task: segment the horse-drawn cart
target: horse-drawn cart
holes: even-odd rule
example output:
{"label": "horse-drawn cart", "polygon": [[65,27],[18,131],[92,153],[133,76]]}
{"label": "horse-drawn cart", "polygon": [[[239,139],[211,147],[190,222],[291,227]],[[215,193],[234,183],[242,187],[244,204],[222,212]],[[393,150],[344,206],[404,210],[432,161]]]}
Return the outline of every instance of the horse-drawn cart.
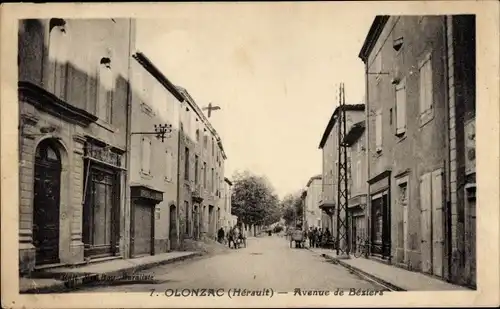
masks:
{"label": "horse-drawn cart", "polygon": [[290,239],[290,248],[294,247],[293,246],[294,241],[295,243],[295,248],[303,248],[305,243],[305,240],[304,233],[302,230],[298,229],[292,231]]}

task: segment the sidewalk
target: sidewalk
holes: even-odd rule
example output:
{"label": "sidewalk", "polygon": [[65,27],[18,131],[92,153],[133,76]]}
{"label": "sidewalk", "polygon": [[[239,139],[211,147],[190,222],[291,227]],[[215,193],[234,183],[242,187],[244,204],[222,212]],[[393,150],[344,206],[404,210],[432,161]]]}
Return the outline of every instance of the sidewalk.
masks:
{"label": "sidewalk", "polygon": [[335,250],[312,248],[307,248],[311,251],[337,263],[345,267],[354,272],[369,278],[396,291],[473,291],[468,288],[452,284],[418,272],[409,271],[395,266],[388,265],[362,257],[358,258],[352,257],[349,259],[337,259]]}
{"label": "sidewalk", "polygon": [[51,293],[64,292],[85,284],[96,282],[106,277],[106,280],[123,278],[143,270],[160,265],[168,264],[202,255],[200,252],[170,252],[168,253],[129,259],[119,259],[75,267],[70,267],[56,268],[45,270],[35,274],[31,278],[21,277],[19,283],[20,289],[20,293]]}

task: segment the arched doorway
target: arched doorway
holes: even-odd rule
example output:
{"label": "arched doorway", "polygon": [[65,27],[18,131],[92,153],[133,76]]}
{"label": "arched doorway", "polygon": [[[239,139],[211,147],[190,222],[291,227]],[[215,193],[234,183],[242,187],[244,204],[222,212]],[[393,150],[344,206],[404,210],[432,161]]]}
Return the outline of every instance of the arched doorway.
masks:
{"label": "arched doorway", "polygon": [[33,223],[33,242],[36,249],[36,264],[50,264],[59,262],[59,235],[60,191],[61,167],[61,156],[53,140],[44,140],[38,146],[36,150],[34,180],[34,200]]}
{"label": "arched doorway", "polygon": [[169,221],[169,234],[170,250],[176,250],[177,248],[177,213],[175,204],[170,206]]}

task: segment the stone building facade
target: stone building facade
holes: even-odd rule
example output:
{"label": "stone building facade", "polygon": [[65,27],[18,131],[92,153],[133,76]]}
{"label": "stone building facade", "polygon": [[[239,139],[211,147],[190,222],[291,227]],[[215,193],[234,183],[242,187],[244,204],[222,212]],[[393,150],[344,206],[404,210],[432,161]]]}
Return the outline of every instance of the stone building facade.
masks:
{"label": "stone building facade", "polygon": [[[368,193],[371,254],[388,262],[412,270],[416,270],[452,281],[474,285],[475,253],[475,173],[473,160],[469,160],[469,148],[473,154],[474,144],[473,124],[475,113],[475,59],[473,16],[376,16],[359,56],[365,62],[366,72],[367,127]],[[471,128],[470,138],[464,133]]]}
{"label": "stone building facade", "polygon": [[[338,197],[338,156],[339,158],[338,147],[339,143],[338,128],[339,123],[338,118],[341,112],[340,107],[337,107],[332,114],[321,140],[319,147],[322,151],[323,160],[322,175],[322,196],[319,205],[320,209],[326,214],[323,218],[323,228],[329,228],[334,238],[337,238],[337,209],[338,205],[337,201]],[[364,114],[365,104],[344,104],[346,119],[346,127],[348,131],[352,125],[361,121],[364,119]],[[352,179],[352,175],[348,175],[348,179]]]}
{"label": "stone building facade", "polygon": [[181,106],[179,114],[180,120],[179,147],[179,187],[179,205],[180,233],[183,239],[215,239],[217,230],[222,224],[222,214],[220,209],[224,202],[222,198],[224,171],[224,163],[226,156],[219,136],[187,90],[181,87],[177,87],[185,99]]}
{"label": "stone building facade", "polygon": [[[131,64],[131,87],[132,91],[131,114],[131,127],[130,142],[131,148],[130,179],[131,201],[131,256],[162,253],[178,248],[177,183],[178,136],[179,130],[179,109],[184,98],[173,84],[154,65],[143,53],[138,52],[133,55],[134,60]],[[160,125],[170,127],[163,139],[156,133]]]}
{"label": "stone building facade", "polygon": [[322,212],[319,207],[319,203],[321,199],[322,185],[322,175],[316,175],[311,177],[306,185],[306,189],[307,193],[305,199],[305,209],[304,213],[305,217],[305,226],[307,230],[310,227],[315,227],[319,228],[322,227]]}
{"label": "stone building facade", "polygon": [[232,221],[233,221],[231,208],[232,206],[232,183],[226,176],[224,179],[223,202],[224,200],[223,214],[224,212],[223,221],[223,227],[226,232],[233,226]]}
{"label": "stone building facade", "polygon": [[135,37],[134,23],[128,19],[71,19],[54,18],[19,20],[19,81],[20,211],[19,260],[21,273],[30,272],[35,268],[61,264],[76,264],[105,257],[117,257],[127,255],[127,178],[126,154],[127,144],[129,60]]}

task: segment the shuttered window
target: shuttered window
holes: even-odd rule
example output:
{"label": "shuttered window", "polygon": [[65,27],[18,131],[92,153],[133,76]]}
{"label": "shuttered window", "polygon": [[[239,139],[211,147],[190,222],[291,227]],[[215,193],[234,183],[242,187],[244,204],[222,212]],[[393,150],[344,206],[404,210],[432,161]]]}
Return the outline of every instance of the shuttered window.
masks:
{"label": "shuttered window", "polygon": [[146,174],[150,175],[150,166],[152,153],[151,150],[151,141],[148,137],[143,137],[142,140],[142,145],[141,150],[142,148],[141,155],[141,171]]}
{"label": "shuttered window", "polygon": [[422,267],[423,272],[442,276],[442,265],[444,253],[444,218],[443,213],[444,209],[443,204],[443,192],[442,169],[423,175],[420,180],[420,198],[421,220],[421,245]]}
{"label": "shuttered window", "polygon": [[362,182],[362,176],[361,165],[361,160],[358,160],[356,164],[356,185],[358,190],[361,190]]}
{"label": "shuttered window", "polygon": [[433,100],[432,95],[433,91],[432,78],[432,71],[431,54],[429,53],[423,60],[420,64],[419,72],[420,76],[420,100],[419,98],[420,106],[420,114],[427,114],[431,112],[433,105]]}
{"label": "shuttered window", "polygon": [[102,60],[99,66],[98,81],[98,86],[97,109],[98,113],[97,116],[101,119],[111,124],[112,114],[112,94],[114,86],[113,73],[111,68],[111,64],[108,58],[109,62],[101,63],[104,61]]}
{"label": "shuttered window", "polygon": [[406,131],[406,83],[404,79],[396,86],[396,135],[403,135]]}
{"label": "shuttered window", "polygon": [[376,150],[377,152],[381,152],[382,150],[382,125],[383,125],[382,118],[382,110],[378,110],[376,114],[375,124],[376,134]]}

